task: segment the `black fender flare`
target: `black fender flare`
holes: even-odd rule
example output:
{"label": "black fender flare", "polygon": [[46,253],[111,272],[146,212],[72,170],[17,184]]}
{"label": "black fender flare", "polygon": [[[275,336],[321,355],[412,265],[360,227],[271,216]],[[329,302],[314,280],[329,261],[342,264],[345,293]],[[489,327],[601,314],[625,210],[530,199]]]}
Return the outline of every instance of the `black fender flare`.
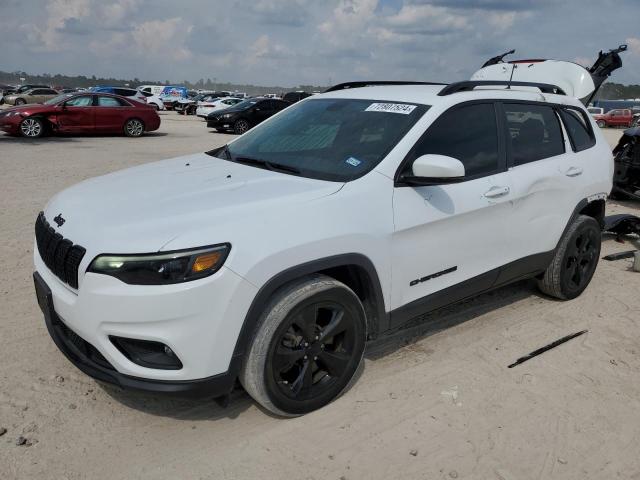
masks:
{"label": "black fender flare", "polygon": [[279,289],[289,283],[299,278],[333,268],[348,266],[354,266],[362,268],[369,277],[374,313],[377,323],[374,327],[386,327],[388,320],[380,280],[372,261],[364,255],[357,253],[346,253],[318,259],[291,267],[275,275],[262,286],[254,298],[248,311],[238,336],[229,368],[229,373],[237,375],[242,365],[243,358],[258,327],[258,323],[265,306]]}

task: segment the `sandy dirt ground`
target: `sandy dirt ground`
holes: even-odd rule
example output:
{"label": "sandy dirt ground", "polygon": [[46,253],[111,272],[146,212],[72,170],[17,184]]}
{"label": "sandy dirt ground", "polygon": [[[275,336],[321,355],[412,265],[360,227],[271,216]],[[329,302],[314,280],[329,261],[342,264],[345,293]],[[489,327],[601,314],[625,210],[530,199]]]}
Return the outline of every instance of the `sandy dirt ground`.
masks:
{"label": "sandy dirt ground", "polygon": [[[78,371],[59,352],[48,335],[34,297],[32,279],[33,224],[38,211],[54,193],[85,178],[153,160],[201,151],[225,143],[226,136],[209,132],[199,120],[166,113],[160,131],[140,139],[114,138],[48,138],[32,142],[0,135],[0,312],[0,429],[8,430],[0,438],[0,479],[296,479],[472,479],[493,480],[574,479],[640,479],[640,275],[630,270],[630,261],[601,262],[590,286],[579,299],[563,303],[540,296],[531,282],[520,282],[431,316],[429,322],[413,326],[369,347],[359,380],[352,389],[328,407],[301,418],[282,420],[265,414],[241,389],[235,392],[226,410],[211,402],[197,402],[138,394],[102,386]],[[589,333],[510,370],[506,367],[517,358],[564,335],[584,329]],[[626,250],[639,245],[631,239],[624,244],[607,237],[603,253]],[[640,214],[638,205],[610,202],[608,213],[629,212]],[[620,130],[607,130],[609,140],[614,143]],[[25,445],[15,445],[20,435],[26,439]]]}

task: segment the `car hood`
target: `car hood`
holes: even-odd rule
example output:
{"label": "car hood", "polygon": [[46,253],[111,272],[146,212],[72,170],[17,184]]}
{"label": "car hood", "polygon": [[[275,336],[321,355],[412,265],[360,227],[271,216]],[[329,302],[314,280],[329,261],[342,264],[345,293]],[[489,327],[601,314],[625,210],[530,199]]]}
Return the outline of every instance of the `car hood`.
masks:
{"label": "car hood", "polygon": [[222,109],[217,112],[216,111],[216,115],[226,114],[230,114],[242,112],[249,110],[250,106],[248,109],[247,107],[241,108],[237,108],[233,106],[231,106],[226,108]]}
{"label": "car hood", "polygon": [[[63,236],[86,248],[88,254],[109,253],[141,253],[193,247],[231,241],[235,230],[250,223],[264,222],[271,215],[281,215],[290,208],[304,208],[305,203],[335,193],[344,184],[306,178],[265,170],[212,157],[203,153],[143,165],[84,181],[56,195],[45,208],[45,216],[54,229]],[[65,220],[61,226],[56,226],[53,219],[59,215]],[[181,237],[190,244],[181,245]],[[170,242],[170,248],[163,248]]]}
{"label": "car hood", "polygon": [[14,106],[0,111],[0,114],[7,112],[17,112],[24,113],[29,115],[35,113],[49,112],[55,107],[54,105],[34,104],[26,104],[28,105]]}

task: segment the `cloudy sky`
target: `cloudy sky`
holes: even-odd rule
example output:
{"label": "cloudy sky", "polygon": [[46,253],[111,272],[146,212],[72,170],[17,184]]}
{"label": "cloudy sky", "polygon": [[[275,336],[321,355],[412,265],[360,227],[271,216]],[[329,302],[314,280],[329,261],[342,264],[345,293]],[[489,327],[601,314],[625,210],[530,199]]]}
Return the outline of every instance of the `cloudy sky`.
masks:
{"label": "cloudy sky", "polygon": [[640,84],[640,0],[29,0],[0,0],[0,70],[76,74],[179,81],[215,78],[219,81],[265,85],[327,84],[360,79],[394,79],[436,81],[451,81],[468,78],[487,58],[515,47],[520,58],[561,58],[591,64],[598,51],[628,42],[630,50],[624,57],[625,67],[614,74],[614,81]]}

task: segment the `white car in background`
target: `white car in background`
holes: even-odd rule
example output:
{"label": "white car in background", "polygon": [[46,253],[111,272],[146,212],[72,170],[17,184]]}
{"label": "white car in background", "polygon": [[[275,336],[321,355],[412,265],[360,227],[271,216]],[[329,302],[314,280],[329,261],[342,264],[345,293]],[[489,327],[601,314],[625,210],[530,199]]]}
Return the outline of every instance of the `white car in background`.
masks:
{"label": "white car in background", "polygon": [[213,97],[209,98],[206,98],[199,102],[196,111],[196,115],[199,117],[206,118],[210,113],[225,109],[233,106],[243,101],[244,100],[240,98],[228,97]]}
{"label": "white car in background", "polygon": [[157,111],[161,110],[165,110],[164,102],[162,100],[159,95],[150,93],[146,91],[138,90],[145,98],[147,104],[154,107]]}
{"label": "white car in background", "polygon": [[591,115],[602,115],[606,112],[604,112],[604,108],[600,107],[588,107],[587,110]]}

